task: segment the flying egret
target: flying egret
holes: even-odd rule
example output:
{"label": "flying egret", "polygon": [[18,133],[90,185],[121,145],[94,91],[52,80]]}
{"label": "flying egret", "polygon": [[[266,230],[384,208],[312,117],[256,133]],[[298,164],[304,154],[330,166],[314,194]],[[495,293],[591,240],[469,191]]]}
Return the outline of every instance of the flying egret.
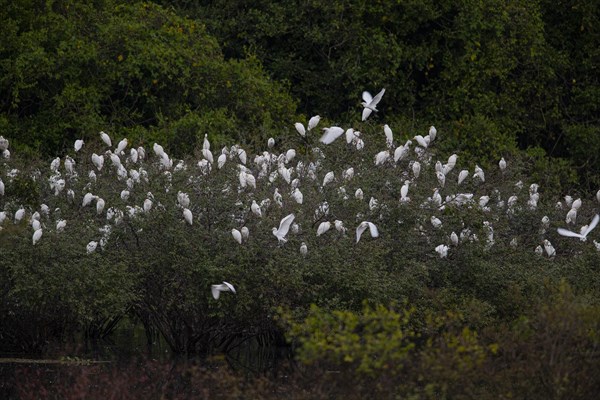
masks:
{"label": "flying egret", "polygon": [[378,229],[377,229],[376,225],[372,223],[367,221],[362,221],[358,226],[356,230],[356,243],[358,243],[363,233],[367,228],[368,226],[370,234],[372,238],[377,238],[379,235]]}
{"label": "flying egret", "polygon": [[183,213],[184,220],[190,225],[194,224],[193,223],[193,217],[192,213],[188,208],[184,208]]}
{"label": "flying egret", "polygon": [[112,145],[111,139],[110,139],[109,135],[104,132],[104,131],[99,132],[101,139],[107,146],[111,147]]}
{"label": "flying egret", "polygon": [[600,219],[600,215],[596,214],[593,218],[589,225],[580,233],[573,232],[569,230],[562,228],[557,228],[557,231],[560,235],[570,237],[575,237],[580,238],[581,241],[585,241],[588,234],[597,226]]}
{"label": "flying egret", "polygon": [[272,231],[273,235],[278,239],[279,243],[283,243],[287,242],[286,236],[290,228],[290,227],[294,220],[295,216],[294,214],[289,214],[280,221],[279,228],[272,227]]}
{"label": "flying egret", "polygon": [[362,121],[365,121],[370,115],[373,111],[377,112],[378,111],[376,107],[380,101],[385,92],[385,87],[374,97],[367,91],[362,92],[362,96],[363,102],[361,103],[364,108],[362,114]]}
{"label": "flying egret", "polygon": [[83,146],[84,142],[83,140],[79,139],[77,140],[76,140],[74,144],[74,148],[76,152],[80,151]]}
{"label": "flying egret", "polygon": [[327,221],[320,223],[320,224],[318,228],[316,236],[320,236],[327,232],[331,227],[331,223],[328,221]]}
{"label": "flying egret", "polygon": [[221,292],[227,292],[229,291],[235,294],[236,294],[236,291],[233,285],[225,281],[224,280],[222,284],[215,284],[211,285],[211,291],[213,296],[215,300],[218,300]]}
{"label": "flying egret", "polygon": [[324,133],[319,140],[321,142],[325,144],[330,144],[334,141],[345,132],[342,128],[335,126],[327,128],[323,128]]}
{"label": "flying egret", "polygon": [[234,228],[231,231],[232,237],[233,235],[234,240],[240,244],[242,244],[242,235],[240,231]]}

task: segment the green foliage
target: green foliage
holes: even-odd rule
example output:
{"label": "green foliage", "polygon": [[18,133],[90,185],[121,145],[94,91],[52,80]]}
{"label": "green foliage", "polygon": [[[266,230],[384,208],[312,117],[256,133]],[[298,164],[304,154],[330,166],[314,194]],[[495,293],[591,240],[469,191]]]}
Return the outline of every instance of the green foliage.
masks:
{"label": "green foliage", "polygon": [[179,16],[173,12],[151,3],[122,4],[109,0],[87,4],[68,0],[37,4],[33,1],[2,4],[2,35],[5,39],[0,50],[0,110],[4,124],[3,134],[12,137],[15,149],[30,147],[46,155],[55,154],[71,145],[75,139],[91,139],[102,129],[128,136],[133,129],[136,133],[132,139],[145,144],[151,139],[170,144],[180,154],[189,154],[198,138],[208,134],[223,142],[232,140],[255,144],[264,141],[282,123],[291,124],[295,106],[284,86],[267,78],[256,58],[225,61],[216,41],[207,34],[202,23]]}

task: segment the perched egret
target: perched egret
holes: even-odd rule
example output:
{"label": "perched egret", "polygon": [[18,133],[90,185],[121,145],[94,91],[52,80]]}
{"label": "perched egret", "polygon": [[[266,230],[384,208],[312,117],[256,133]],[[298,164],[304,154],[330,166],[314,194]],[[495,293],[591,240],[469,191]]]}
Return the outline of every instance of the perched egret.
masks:
{"label": "perched egret", "polygon": [[506,170],[507,164],[504,158],[500,158],[502,159],[499,162],[499,167],[502,173],[503,172]]}
{"label": "perched egret", "polygon": [[232,237],[233,235],[234,240],[240,244],[242,244],[242,235],[240,231],[234,228],[231,231]]}
{"label": "perched egret", "polygon": [[296,203],[301,204],[303,203],[303,195],[301,191],[297,188],[295,189],[294,189],[291,195],[292,197],[296,202]]}
{"label": "perched egret", "polygon": [[324,221],[326,222],[323,222],[319,225],[316,236],[320,236],[327,232],[331,227],[331,223],[328,221]]}
{"label": "perched egret", "polygon": [[97,241],[91,241],[86,245],[87,254],[91,254],[92,253],[96,250],[98,243]]}
{"label": "perched egret", "polygon": [[308,123],[308,129],[309,131],[316,127],[320,121],[320,116],[318,115],[314,115],[316,116],[311,117]]}
{"label": "perched egret", "polygon": [[383,164],[389,159],[390,155],[389,151],[387,150],[379,152],[375,156],[375,165],[378,166]]}
{"label": "perched egret", "polygon": [[295,216],[294,214],[289,214],[280,221],[279,228],[272,227],[272,231],[273,235],[278,239],[279,243],[283,243],[287,242],[286,236],[290,228],[290,227],[294,220]]}
{"label": "perched egret", "polygon": [[370,115],[373,111],[377,112],[378,111],[376,107],[380,101],[385,92],[385,87],[374,97],[367,91],[362,92],[362,97],[363,101],[362,104],[364,108],[362,114],[362,121],[365,121]]}
{"label": "perched egret", "polygon": [[150,211],[153,205],[153,204],[152,200],[148,199],[145,199],[143,205],[143,209],[146,213]]}
{"label": "perched egret", "polygon": [[204,135],[203,145],[203,149],[208,150],[210,150],[210,143],[208,139],[207,134]]}
{"label": "perched egret", "polygon": [[333,182],[334,178],[335,178],[334,173],[335,172],[331,171],[325,174],[322,185],[323,187],[332,182]]}
{"label": "perched egret", "polygon": [[549,258],[553,258],[556,254],[556,250],[555,249],[552,245],[550,241],[546,239],[543,243],[544,249],[546,253]]}
{"label": "perched egret", "polygon": [[459,241],[458,235],[454,232],[452,232],[450,236],[450,240],[453,245],[456,246],[458,245]]}
{"label": "perched egret", "polygon": [[220,154],[217,160],[217,165],[218,169],[221,169],[224,165],[225,164],[227,159],[227,155],[225,154]]}
{"label": "perched egret", "polygon": [[74,144],[74,148],[76,152],[80,151],[83,146],[84,142],[83,140],[79,139],[77,140],[76,140]]}
{"label": "perched egret", "polygon": [[434,141],[437,135],[437,131],[435,127],[433,126],[432,126],[429,128],[428,135],[430,138],[431,143],[433,141]]}
{"label": "perched egret", "polygon": [[0,196],[4,196],[5,192],[5,185],[1,178],[0,180]]}
{"label": "perched egret", "polygon": [[105,206],[105,200],[99,197],[96,197],[96,207],[97,213],[99,216],[102,212]]}
{"label": "perched egret", "polygon": [[116,154],[119,155],[126,149],[128,142],[129,141],[125,138],[119,142],[115,151]]}
{"label": "perched egret", "polygon": [[474,172],[473,178],[478,178],[481,182],[485,182],[485,175],[483,170],[482,170],[477,164],[475,168],[475,174]]}
{"label": "perched egret", "polygon": [[461,170],[458,176],[458,185],[459,185],[468,177],[469,173],[469,171],[467,170]]}
{"label": "perched egret", "polygon": [[92,161],[94,165],[98,170],[99,172],[102,168],[104,163],[104,158],[102,155],[98,155],[95,153],[93,153],[91,157],[92,157]]}
{"label": "perched egret", "polygon": [[102,141],[108,146],[112,146],[112,143],[110,138],[109,135],[102,131],[99,133]]}
{"label": "perched egret", "polygon": [[434,216],[433,215],[430,219],[431,223],[435,229],[440,228],[442,225],[442,221],[438,218]]}
{"label": "perched egret", "polygon": [[303,124],[299,122],[296,122],[294,125],[298,133],[303,137],[307,136],[306,135],[306,131],[305,128]]}
{"label": "perched egret", "polygon": [[419,177],[421,169],[421,166],[419,162],[417,161],[415,161],[412,166],[412,169],[415,179]]}
{"label": "perched egret", "polygon": [[56,231],[58,232],[62,232],[66,226],[67,222],[66,220],[58,220],[56,224]]}
{"label": "perched egret", "polygon": [[262,212],[260,207],[254,199],[252,202],[251,209],[252,213],[259,217],[262,217]]}
{"label": "perched egret", "polygon": [[43,232],[41,228],[34,230],[34,232],[32,238],[33,245],[34,245],[41,239]]}
{"label": "perched egret", "polygon": [[229,292],[229,291],[235,294],[236,294],[236,291],[233,285],[225,281],[224,280],[222,284],[215,284],[211,285],[211,291],[213,296],[215,300],[218,300],[221,292]]}
{"label": "perched egret", "polygon": [[377,238],[379,235],[378,229],[377,229],[376,225],[372,223],[367,221],[362,221],[358,226],[356,230],[356,243],[358,243],[364,231],[368,228],[369,228],[370,234],[372,238]]}
{"label": "perched egret", "polygon": [[334,223],[335,227],[338,232],[340,232],[344,234],[346,233],[346,229],[344,226],[342,221],[340,220],[335,220]]}
{"label": "perched egret", "polygon": [[183,213],[184,220],[185,220],[187,224],[192,225],[193,223],[193,217],[192,213],[188,208],[184,208]]}
{"label": "perched egret", "polygon": [[386,144],[390,147],[394,146],[393,145],[393,133],[391,129],[388,124],[385,124],[384,127],[384,131],[386,138]]}
{"label": "perched egret", "polygon": [[570,237],[577,237],[582,241],[586,241],[587,235],[597,226],[600,219],[600,215],[596,214],[593,218],[589,225],[580,233],[573,232],[569,230],[562,228],[557,228],[557,231],[560,235]]}
{"label": "perched egret", "polygon": [[272,138],[269,138],[267,142],[268,148],[273,148],[275,146],[275,142],[274,138],[270,137]]}
{"label": "perched egret", "polygon": [[364,196],[362,189],[358,188],[355,193],[355,198],[359,200],[363,200]]}
{"label": "perched egret", "polygon": [[439,245],[435,248],[435,251],[439,254],[440,258],[446,258],[448,253],[448,246],[443,244]]}
{"label": "perched egret", "polygon": [[241,229],[241,234],[244,241],[247,241],[249,237],[249,229],[245,226],[244,225]]}
{"label": "perched egret", "polygon": [[91,204],[95,197],[93,194],[88,192],[88,193],[85,194],[82,203],[82,207],[85,207]]}
{"label": "perched egret", "polygon": [[308,252],[307,246],[304,241],[303,243],[302,241],[300,248],[300,252],[302,256],[306,256]]}

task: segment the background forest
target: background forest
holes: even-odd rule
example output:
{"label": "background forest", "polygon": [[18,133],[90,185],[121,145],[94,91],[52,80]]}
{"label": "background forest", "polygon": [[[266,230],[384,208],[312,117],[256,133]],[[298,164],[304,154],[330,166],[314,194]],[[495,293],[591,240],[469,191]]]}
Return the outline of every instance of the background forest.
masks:
{"label": "background forest", "polygon": [[[556,227],[580,232],[600,211],[600,2],[593,0],[469,0],[325,1],[308,0],[120,1],[0,0],[0,133],[11,156],[0,159],[0,353],[40,355],[76,342],[110,340],[116,331],[143,330],[148,343],[162,342],[173,355],[200,356],[202,361],[171,365],[153,361],[125,366],[83,364],[64,369],[0,367],[0,376],[25,377],[8,386],[0,380],[0,398],[108,398],[302,398],[499,399],[589,399],[600,393],[600,228],[590,231],[587,241],[558,235]],[[254,373],[224,365],[217,355],[239,353],[247,345],[253,350],[285,346],[293,357],[292,367],[282,368],[272,357]],[[374,93],[387,89],[375,113],[361,122],[361,92]],[[270,230],[292,213],[298,226],[280,244]],[[354,128],[333,143],[318,141],[325,127]],[[361,221],[374,221],[380,237],[355,236]],[[238,290],[213,299],[210,286],[227,280]],[[232,230],[247,228],[250,236],[238,240]],[[101,141],[99,131],[109,132],[113,145]],[[329,222],[331,231],[315,236],[319,226]],[[428,136],[427,146],[418,145],[415,134]],[[308,120],[318,115],[317,126],[309,130]],[[73,150],[74,141],[83,139],[83,148]]]}

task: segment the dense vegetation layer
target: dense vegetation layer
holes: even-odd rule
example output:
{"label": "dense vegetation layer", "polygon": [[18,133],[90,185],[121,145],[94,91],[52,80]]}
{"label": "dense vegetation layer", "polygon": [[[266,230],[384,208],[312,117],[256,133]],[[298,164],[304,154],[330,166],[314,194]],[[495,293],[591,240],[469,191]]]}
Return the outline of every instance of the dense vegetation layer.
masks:
{"label": "dense vegetation layer", "polygon": [[[589,398],[600,390],[599,229],[592,230],[585,241],[558,235],[557,226],[578,231],[598,213],[600,199],[598,102],[598,14],[596,2],[495,1],[387,2],[176,2],[147,3],[100,0],[87,4],[77,1],[1,2],[0,51],[0,134],[11,141],[0,141],[0,217],[0,351],[43,353],[51,343],[68,343],[74,336],[97,340],[110,336],[122,321],[143,326],[149,340],[160,336],[174,353],[189,355],[231,351],[244,343],[291,346],[301,369],[289,373],[283,389],[287,396],[409,398]],[[174,389],[162,365],[141,374],[128,369],[132,397],[201,396],[199,387],[208,382],[224,397],[242,397],[245,390],[276,396],[279,390],[259,379],[252,387],[238,376],[184,367]],[[65,374],[57,399],[76,385],[107,388],[116,371]],[[361,122],[360,92],[387,88],[377,112]],[[295,223],[280,243],[270,230],[292,213]],[[319,112],[323,117],[313,130],[294,129],[294,123]],[[22,397],[47,389],[33,380],[15,386]],[[210,287],[226,280],[236,288],[214,299]],[[328,146],[319,141],[324,127],[342,135]],[[367,228],[358,242],[357,231],[365,220],[378,226],[378,237]],[[236,387],[233,393],[220,392],[219,379]],[[102,129],[114,139],[110,146],[98,136]],[[149,375],[165,385],[145,385]],[[84,139],[83,148],[73,150],[74,139]]]}

